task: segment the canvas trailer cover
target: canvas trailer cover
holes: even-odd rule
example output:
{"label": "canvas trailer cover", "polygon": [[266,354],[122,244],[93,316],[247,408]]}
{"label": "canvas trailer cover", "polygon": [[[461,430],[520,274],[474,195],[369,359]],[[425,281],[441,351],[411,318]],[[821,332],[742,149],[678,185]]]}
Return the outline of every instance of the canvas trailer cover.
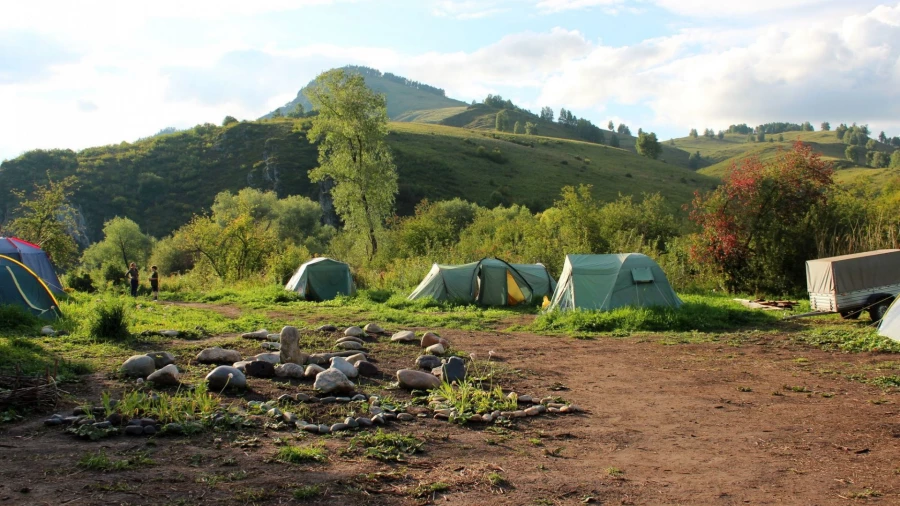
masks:
{"label": "canvas trailer cover", "polygon": [[811,306],[814,311],[843,312],[863,308],[870,301],[871,297],[880,294],[896,295],[900,290],[900,249],[885,249],[873,251],[807,261],[806,265],[807,283]]}

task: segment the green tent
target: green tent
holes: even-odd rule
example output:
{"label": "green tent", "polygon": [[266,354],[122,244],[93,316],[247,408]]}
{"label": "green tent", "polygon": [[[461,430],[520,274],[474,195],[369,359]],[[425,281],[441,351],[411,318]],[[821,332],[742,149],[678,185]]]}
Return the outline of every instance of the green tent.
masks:
{"label": "green tent", "polygon": [[494,306],[511,305],[532,303],[553,292],[553,281],[542,264],[509,264],[503,260],[486,258],[476,262],[459,265],[443,265],[435,264],[423,280],[407,299],[414,300],[428,297],[441,301],[456,301]]}
{"label": "green tent", "polygon": [[301,265],[285,286],[286,290],[297,292],[307,300],[318,301],[332,300],[339,295],[354,295],[355,287],[348,264],[327,258],[316,258]]}
{"label": "green tent", "polygon": [[657,306],[679,307],[683,304],[671,287],[663,271],[655,261],[643,254],[630,253],[624,254],[590,255],[567,255],[564,267],[547,310],[570,310],[576,308],[592,310],[609,310],[625,306],[634,306],[638,307]]}
{"label": "green tent", "polygon": [[50,319],[56,319],[59,315],[59,304],[44,281],[30,269],[18,261],[7,256],[0,255],[0,305],[17,305],[37,316]]}

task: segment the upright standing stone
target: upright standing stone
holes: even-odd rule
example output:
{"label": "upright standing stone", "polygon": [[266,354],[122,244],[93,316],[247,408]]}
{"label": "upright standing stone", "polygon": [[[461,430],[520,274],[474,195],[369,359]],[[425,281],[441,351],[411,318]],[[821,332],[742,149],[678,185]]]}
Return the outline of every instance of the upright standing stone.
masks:
{"label": "upright standing stone", "polygon": [[308,358],[308,354],[302,352],[299,347],[299,343],[300,333],[294,326],[286,326],[281,330],[280,337],[280,360],[282,364],[293,363],[300,365],[304,365]]}

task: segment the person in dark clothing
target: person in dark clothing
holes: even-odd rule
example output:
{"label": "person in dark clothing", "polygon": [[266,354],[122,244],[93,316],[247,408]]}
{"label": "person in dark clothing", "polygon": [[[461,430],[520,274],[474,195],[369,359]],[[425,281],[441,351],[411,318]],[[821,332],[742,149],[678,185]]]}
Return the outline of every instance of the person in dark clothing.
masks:
{"label": "person in dark clothing", "polygon": [[151,271],[149,279],[150,281],[152,296],[153,300],[158,300],[159,286],[159,274],[157,266],[151,266]]}
{"label": "person in dark clothing", "polygon": [[131,262],[128,270],[126,275],[130,280],[131,292],[131,296],[136,297],[138,288],[139,280],[139,273],[135,263]]}

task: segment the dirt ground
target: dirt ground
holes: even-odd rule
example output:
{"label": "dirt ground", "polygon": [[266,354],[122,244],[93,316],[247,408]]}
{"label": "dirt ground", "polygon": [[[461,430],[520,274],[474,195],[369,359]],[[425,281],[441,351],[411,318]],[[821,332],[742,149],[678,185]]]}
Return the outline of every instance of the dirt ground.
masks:
{"label": "dirt ground", "polygon": [[[852,501],[900,505],[900,414],[896,395],[854,379],[854,374],[895,358],[891,355],[833,353],[794,344],[787,335],[759,333],[738,343],[664,344],[658,336],[581,340],[532,334],[444,330],[454,347],[485,358],[492,350],[506,372],[503,386],[521,394],[561,396],[584,409],[584,413],[522,419],[507,429],[486,429],[484,425],[460,426],[426,417],[410,423],[394,423],[390,429],[426,439],[425,452],[410,457],[406,463],[388,464],[343,452],[353,434],[324,437],[258,428],[237,432],[209,432],[191,437],[132,438],[121,436],[95,442],[80,441],[56,428],[45,428],[39,415],[17,424],[0,426],[0,504],[293,504],[292,490],[304,484],[321,484],[321,494],[306,504],[807,504],[844,504]],[[294,465],[271,461],[277,438],[296,438],[299,444],[323,440],[330,453],[326,463]],[[77,467],[79,458],[100,449],[115,457],[145,451],[155,464],[126,471],[100,473]],[[310,387],[252,379],[253,398],[265,398]],[[418,351],[414,346],[402,354],[383,352],[379,367],[390,374],[399,367],[410,367]],[[113,380],[98,375],[73,388],[81,395],[96,395]],[[434,483],[446,484],[446,490],[429,493],[423,488]],[[358,390],[390,381],[388,375]],[[505,480],[491,482],[491,472]]]}

